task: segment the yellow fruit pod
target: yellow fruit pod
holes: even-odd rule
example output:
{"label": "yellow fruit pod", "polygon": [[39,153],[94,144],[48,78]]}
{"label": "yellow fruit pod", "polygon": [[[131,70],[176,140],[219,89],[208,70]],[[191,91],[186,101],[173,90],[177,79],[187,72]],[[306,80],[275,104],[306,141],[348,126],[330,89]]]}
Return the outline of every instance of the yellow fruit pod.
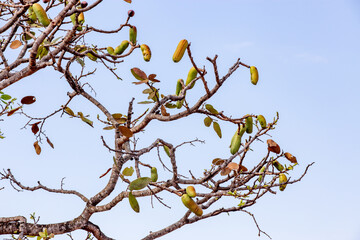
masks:
{"label": "yellow fruit pod", "polygon": [[127,40],[123,40],[120,45],[115,48],[114,52],[116,55],[120,55],[126,50],[129,45],[129,41]]}
{"label": "yellow fruit pod", "polygon": [[186,194],[190,197],[192,197],[190,198],[196,197],[196,191],[194,187],[192,186],[188,186],[186,189]]}
{"label": "yellow fruit pod", "polygon": [[45,11],[41,5],[37,3],[36,3],[32,5],[32,8],[37,18],[42,25],[46,27],[50,24],[50,21]]}
{"label": "yellow fruit pod", "polygon": [[259,77],[257,68],[255,66],[251,66],[250,68],[251,78],[251,83],[255,85],[257,84]]}
{"label": "yellow fruit pod", "polygon": [[249,134],[251,134],[253,130],[253,118],[249,116],[249,117],[246,118],[245,121],[246,132]]}
{"label": "yellow fruit pod", "polygon": [[203,213],[203,211],[195,202],[188,194],[183,194],[181,198],[181,199],[183,203],[190,211],[194,213],[198,216],[201,216]]}
{"label": "yellow fruit pod", "polygon": [[[197,71],[196,71],[195,67],[193,67],[189,70],[186,82],[186,86],[195,79],[197,75]],[[190,89],[192,89],[194,87],[195,83],[194,81],[189,88]]]}
{"label": "yellow fruit pod", "polygon": [[173,61],[176,63],[180,61],[181,60],[188,45],[188,41],[185,39],[184,39],[180,41],[174,53],[173,57]]}
{"label": "yellow fruit pod", "polygon": [[132,42],[135,46],[137,39],[136,41],[137,37],[137,29],[134,25],[133,27],[130,27],[129,32],[129,38],[130,42]]}
{"label": "yellow fruit pod", "polygon": [[267,124],[266,120],[263,115],[258,115],[257,118],[258,122],[259,122],[262,129],[265,129],[267,126]]}
{"label": "yellow fruit pod", "polygon": [[158,179],[158,175],[156,167],[152,167],[151,170],[151,177],[150,177],[152,182],[156,182]]}
{"label": "yellow fruit pod", "polygon": [[110,46],[108,48],[107,46],[107,51],[110,55],[114,55],[114,48]]}
{"label": "yellow fruit pod", "polygon": [[85,13],[81,12],[78,17],[78,21],[80,25],[81,24],[82,25],[85,21],[84,14]]}
{"label": "yellow fruit pod", "polygon": [[140,47],[141,51],[142,51],[143,57],[146,62],[150,61],[151,57],[151,51],[148,45],[144,44],[143,43]]}
{"label": "yellow fruit pod", "polygon": [[[285,174],[284,173],[280,173],[282,174],[279,174],[279,182],[280,184],[283,183],[287,182],[287,178]],[[287,184],[282,184],[284,185],[279,186],[280,191],[284,191],[286,187]]]}

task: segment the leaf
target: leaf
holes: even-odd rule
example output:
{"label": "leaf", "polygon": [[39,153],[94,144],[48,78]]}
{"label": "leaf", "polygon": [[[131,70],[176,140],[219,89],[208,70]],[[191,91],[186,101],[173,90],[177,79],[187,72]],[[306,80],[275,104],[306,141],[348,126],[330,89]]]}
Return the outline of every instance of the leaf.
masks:
{"label": "leaf", "polygon": [[140,209],[138,202],[131,192],[129,194],[129,202],[131,207],[135,212],[139,213]]}
{"label": "leaf", "polygon": [[164,150],[168,156],[169,158],[170,156],[170,150],[168,146],[164,145],[163,146]]}
{"label": "leaf", "polygon": [[153,80],[156,76],[156,74],[150,74],[148,77],[149,80]]}
{"label": "leaf", "polygon": [[297,161],[296,157],[291,154],[287,152],[284,154],[287,159],[292,163],[297,163]]}
{"label": "leaf", "polygon": [[90,120],[85,117],[84,116],[82,112],[78,112],[78,114],[80,117],[82,121],[86,123],[92,127],[93,127],[93,121]]}
{"label": "leaf", "polygon": [[112,168],[108,168],[108,170],[103,174],[98,178],[101,178],[105,176],[109,173]]}
{"label": "leaf", "polygon": [[120,113],[115,113],[113,114],[112,115],[115,120],[116,120],[120,119],[123,115]]}
{"label": "leaf", "polygon": [[33,143],[36,152],[38,156],[39,154],[40,156],[41,151],[41,147],[39,145],[37,140],[35,143],[34,141],[34,145]]}
{"label": "leaf", "polygon": [[160,80],[156,79],[152,79],[150,80],[149,78],[150,81],[155,82],[160,82]]}
{"label": "leaf", "polygon": [[168,103],[165,104],[165,107],[171,109],[177,108],[176,107],[176,105],[168,102]]}
{"label": "leaf", "polygon": [[240,166],[240,171],[245,172],[249,170],[244,166],[240,165],[239,168]]}
{"label": "leaf", "polygon": [[133,84],[138,85],[145,83],[148,83],[148,80],[146,79],[144,80],[143,80],[139,82],[132,82]]}
{"label": "leaf", "polygon": [[50,146],[50,147],[54,149],[54,145],[53,144],[47,136],[47,142]]}
{"label": "leaf", "polygon": [[171,114],[167,113],[166,109],[162,104],[161,109],[161,114],[164,116],[171,116],[169,115]]}
{"label": "leaf", "polygon": [[227,165],[227,169],[228,168],[232,170],[238,170],[239,169],[239,165],[237,163],[231,162]]}
{"label": "leaf", "polygon": [[222,138],[222,135],[220,126],[217,122],[213,122],[213,128],[219,137],[220,138]]}
{"label": "leaf", "polygon": [[209,127],[211,124],[213,120],[211,119],[213,118],[207,117],[204,119],[204,125],[207,127]]}
{"label": "leaf", "polygon": [[220,165],[224,163],[225,162],[224,159],[219,158],[215,158],[214,160],[213,158],[212,164],[219,166]]}
{"label": "leaf", "polygon": [[155,103],[152,101],[140,101],[142,102],[138,102],[138,104],[146,104]]}
{"label": "leaf", "polygon": [[144,94],[148,94],[153,92],[154,91],[150,88],[146,88],[148,89],[145,89],[141,92]]}
{"label": "leaf", "polygon": [[6,101],[11,99],[12,97],[10,95],[4,94],[2,96],[1,94],[1,99],[5,100]]}
{"label": "leaf", "polygon": [[268,146],[268,150],[277,154],[281,153],[280,152],[280,147],[276,142],[271,139],[268,139],[267,142]]}
{"label": "leaf", "polygon": [[23,97],[21,100],[21,103],[24,104],[29,104],[27,105],[34,103],[36,100],[37,99],[33,96],[25,96],[27,97]]}
{"label": "leaf", "polygon": [[76,57],[76,62],[80,64],[82,68],[83,67],[85,66],[85,63],[82,58],[78,57]]}
{"label": "leaf", "polygon": [[17,40],[15,40],[10,44],[10,48],[12,49],[16,49],[18,48],[22,45],[21,41]]}
{"label": "leaf", "polygon": [[133,132],[128,128],[124,126],[119,126],[118,128],[121,133],[128,138],[132,137],[133,136]]}
{"label": "leaf", "polygon": [[206,104],[205,107],[209,112],[216,115],[219,114],[217,110],[213,108],[213,106],[209,104]]}
{"label": "leaf", "polygon": [[34,135],[35,134],[39,131],[39,129],[38,124],[42,122],[40,121],[38,122],[37,122],[33,124],[32,125],[31,129]]}
{"label": "leaf", "polygon": [[7,114],[7,116],[11,116],[12,115],[17,111],[23,107],[21,106],[19,107],[18,107],[9,111]]}
{"label": "leaf", "polygon": [[130,167],[126,167],[122,172],[123,175],[126,176],[132,176],[132,175],[134,172],[134,170],[132,166]]}
{"label": "leaf", "polygon": [[229,174],[231,171],[231,169],[227,167],[225,167],[225,168],[221,170],[220,174],[221,176],[225,176]]}
{"label": "leaf", "polygon": [[71,111],[73,110],[68,107],[65,107],[64,110],[64,112],[71,116],[75,117],[75,115],[73,111]]}
{"label": "leaf", "polygon": [[139,178],[131,182],[129,186],[130,191],[133,190],[140,190],[147,186],[151,181],[151,178],[147,177],[142,177],[140,178]]}
{"label": "leaf", "polygon": [[131,72],[135,78],[141,81],[144,80],[148,79],[147,78],[146,74],[141,70],[138,68],[133,68],[132,67]]}
{"label": "leaf", "polygon": [[124,0],[125,2],[130,3],[133,1],[131,0]]}
{"label": "leaf", "polygon": [[112,126],[106,126],[108,127],[104,127],[103,130],[111,130],[115,128]]}

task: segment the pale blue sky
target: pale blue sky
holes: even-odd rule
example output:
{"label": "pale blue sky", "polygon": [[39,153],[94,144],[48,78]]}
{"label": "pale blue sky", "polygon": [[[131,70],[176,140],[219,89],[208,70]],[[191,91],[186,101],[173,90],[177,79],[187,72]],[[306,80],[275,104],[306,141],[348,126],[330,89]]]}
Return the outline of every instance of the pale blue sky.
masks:
{"label": "pale blue sky", "polygon": [[[88,79],[97,92],[97,97],[113,112],[125,112],[132,95],[136,95],[136,101],[146,100],[139,87],[131,84],[130,68],[139,67],[147,73],[156,73],[161,81],[160,90],[166,94],[174,93],[177,78],[185,78],[190,65],[188,58],[175,65],[171,60],[172,54],[179,40],[186,38],[191,42],[194,57],[199,66],[205,65],[211,77],[211,65],[204,59],[218,54],[219,74],[225,74],[230,66],[240,57],[244,63],[258,67],[260,78],[258,85],[254,87],[250,82],[248,69],[243,68],[236,72],[211,102],[214,106],[234,116],[242,116],[247,113],[262,114],[269,118],[280,112],[280,120],[272,136],[283,148],[296,156],[300,164],[294,172],[294,177],[300,176],[307,164],[315,162],[304,179],[299,183],[287,187],[285,191],[264,197],[249,210],[254,213],[261,228],[275,240],[317,240],[360,239],[358,174],[360,150],[358,139],[360,132],[359,118],[360,88],[359,78],[360,60],[360,1],[309,0],[215,1],[210,0],[154,1],[133,0],[131,5],[121,1],[106,1],[98,9],[86,15],[86,23],[109,29],[123,22],[129,9],[135,9],[135,16],[130,22],[138,27],[138,41],[150,45],[153,55],[149,63],[143,62],[140,50],[136,52],[118,67],[117,73],[125,80],[119,82],[108,72],[98,67],[97,75]],[[33,185],[39,180],[50,187],[59,187],[62,177],[66,177],[65,187],[78,190],[89,196],[102,188],[108,179],[97,179],[112,163],[112,156],[101,144],[100,135],[111,141],[112,133],[101,131],[102,125],[95,120],[98,110],[78,98],[70,106],[75,110],[90,114],[96,128],[92,129],[77,119],[55,117],[47,122],[47,133],[55,145],[55,151],[44,145],[42,155],[36,156],[32,145],[34,138],[30,130],[18,130],[27,122],[24,118],[13,116],[0,124],[1,129],[7,136],[0,143],[1,155],[0,168],[11,168],[22,184]],[[178,151],[180,167],[185,174],[190,167],[200,174],[216,156],[229,156],[228,146],[234,131],[233,126],[222,124],[224,138],[220,139],[202,124],[202,116],[173,123],[152,123],[144,134],[139,134],[141,147],[150,143],[158,136],[176,144],[196,138],[205,139],[207,144],[184,148]],[[133,213],[126,200],[109,212],[96,215],[91,220],[102,227],[105,233],[116,239],[139,239],[151,231],[155,231],[176,221],[186,211],[178,198],[161,195],[172,208],[168,210],[156,202],[153,210],[148,199],[140,199],[141,214]],[[0,206],[0,216],[28,215],[34,211],[41,216],[41,223],[49,223],[71,219],[79,214],[84,204],[76,198],[42,192],[16,193],[6,182],[0,182],[0,187],[5,186],[0,195],[5,203]],[[258,238],[256,227],[251,218],[243,213],[231,213],[186,226],[162,238],[170,240],[185,239],[268,239],[263,235]],[[39,116],[53,111],[67,100],[66,92],[70,89],[59,74],[46,69],[8,88],[6,92],[15,96],[35,95],[39,101],[27,108],[30,113]],[[90,35],[85,40],[104,47],[109,45],[116,46],[123,40],[128,38],[128,32],[124,31],[114,36]],[[140,115],[146,106],[137,105],[134,111]],[[255,152],[248,161],[256,161],[261,155]],[[158,166],[154,154],[149,156],[149,162]],[[200,87],[192,89],[192,95],[202,94]],[[262,153],[265,147],[257,143],[258,152]],[[224,204],[236,204],[233,200]],[[62,236],[55,239],[66,239]]]}

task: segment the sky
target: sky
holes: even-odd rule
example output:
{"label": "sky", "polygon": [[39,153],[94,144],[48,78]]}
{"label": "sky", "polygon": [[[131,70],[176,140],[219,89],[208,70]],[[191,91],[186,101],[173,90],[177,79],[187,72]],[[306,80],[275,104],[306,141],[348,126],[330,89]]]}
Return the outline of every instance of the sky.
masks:
{"label": "sky", "polygon": [[[89,69],[97,68],[96,75],[87,79],[97,93],[96,97],[112,111],[126,113],[129,102],[134,95],[137,102],[146,100],[141,87],[130,84],[134,80],[129,71],[131,67],[139,67],[147,73],[158,74],[160,91],[171,95],[175,90],[176,79],[185,78],[191,63],[187,58],[176,64],[170,59],[178,42],[185,38],[190,42],[194,58],[199,66],[205,66],[209,73],[209,81],[214,81],[210,65],[206,58],[218,55],[219,74],[223,76],[239,57],[246,64],[257,66],[259,73],[259,83],[255,86],[251,84],[248,68],[240,68],[209,103],[218,109],[235,116],[242,116],[249,113],[260,114],[271,120],[279,111],[280,119],[271,136],[284,150],[292,153],[297,157],[299,164],[292,174],[298,178],[308,164],[315,162],[301,182],[288,186],[285,191],[263,197],[253,206],[247,209],[254,214],[261,229],[276,240],[324,239],[331,240],[339,239],[360,240],[359,206],[360,194],[357,187],[360,150],[358,140],[360,132],[359,118],[360,89],[359,76],[360,2],[355,0],[304,0],[300,1],[290,0],[165,1],[155,0],[147,1],[133,0],[132,5],[122,1],[106,1],[85,16],[87,24],[106,29],[115,28],[126,20],[128,9],[134,9],[135,14],[130,23],[138,27],[138,42],[149,44],[153,56],[149,64],[143,61],[139,50],[119,65],[116,71],[124,80],[119,80],[98,64],[88,63]],[[33,148],[34,136],[29,129],[21,129],[28,121],[17,114],[0,122],[0,127],[6,138],[0,142],[0,169],[10,169],[24,185],[35,185],[37,181],[54,188],[59,187],[63,176],[66,188],[79,190],[89,197],[97,192],[106,184],[107,178],[97,178],[112,165],[112,155],[102,145],[100,136],[111,142],[111,133],[103,131],[96,117],[99,111],[80,98],[71,103],[71,109],[89,114],[94,123],[94,129],[75,119],[57,116],[47,121],[46,132],[55,146],[54,150],[44,144],[41,155],[37,156]],[[214,132],[203,125],[203,116],[197,116],[171,123],[153,122],[145,133],[139,134],[139,146],[145,146],[160,137],[176,145],[197,138],[206,140],[206,144],[185,147],[178,151],[180,168],[185,174],[190,167],[200,174],[217,156],[229,156],[228,146],[234,131],[233,126],[222,124],[223,138],[219,139]],[[185,209],[179,199],[161,194],[172,209],[167,209],[155,201],[152,209],[149,199],[140,199],[141,213],[136,215],[125,200],[111,211],[94,215],[90,220],[99,225],[107,235],[116,239],[141,239],[150,231],[156,231],[174,222],[184,214]],[[69,220],[77,216],[84,206],[78,198],[43,192],[16,192],[6,181],[0,181],[0,197],[4,203],[0,205],[0,216],[27,216],[35,211],[42,224]],[[185,226],[163,237],[167,240],[188,239],[268,239],[265,235],[258,236],[257,228],[250,216],[240,212],[222,215]],[[17,97],[35,95],[38,101],[26,109],[31,115],[42,116],[51,113],[67,101],[66,91],[70,91],[63,77],[49,69],[37,73],[7,88],[4,92]],[[115,35],[89,34],[86,40],[99,46],[116,46],[129,37],[126,30]],[[266,146],[257,144],[249,162],[261,156]],[[148,161],[161,169],[155,154],[148,154]],[[139,116],[147,107],[137,104],[134,110]],[[190,94],[202,94],[202,89],[197,85]],[[76,232],[74,236],[83,239],[84,233]],[[63,235],[54,239],[67,239]],[[234,204],[233,200],[224,204]]]}

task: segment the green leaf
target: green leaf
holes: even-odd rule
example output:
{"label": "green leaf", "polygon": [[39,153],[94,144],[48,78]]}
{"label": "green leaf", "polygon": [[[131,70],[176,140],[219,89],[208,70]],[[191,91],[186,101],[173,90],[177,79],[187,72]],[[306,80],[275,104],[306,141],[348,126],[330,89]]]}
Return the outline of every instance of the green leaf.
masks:
{"label": "green leaf", "polygon": [[168,146],[164,145],[163,146],[164,150],[168,156],[169,158],[170,156],[170,151]]}
{"label": "green leaf", "polygon": [[123,175],[126,176],[132,176],[132,175],[134,171],[133,167],[132,166],[130,167],[126,167],[122,172]]}
{"label": "green leaf", "polygon": [[207,127],[209,127],[211,124],[213,120],[211,119],[213,118],[207,117],[204,119],[204,125]]}
{"label": "green leaf", "polygon": [[77,64],[78,62],[81,66],[82,67],[86,66],[85,65],[85,63],[82,58],[78,57],[76,57]]}
{"label": "green leaf", "polygon": [[175,104],[170,103],[166,103],[165,106],[166,108],[173,109],[177,107]]}
{"label": "green leaf", "polygon": [[237,205],[240,207],[244,206],[245,205],[245,201],[244,203],[241,199],[241,202]]}
{"label": "green leaf", "polygon": [[10,95],[4,94],[2,96],[1,94],[1,99],[5,100],[6,101],[11,99],[12,97]]}
{"label": "green leaf", "polygon": [[151,181],[151,178],[147,177],[142,177],[140,178],[139,178],[135,180],[130,183],[129,188],[131,190],[140,190],[147,186]]}
{"label": "green leaf", "polygon": [[140,101],[142,102],[138,102],[138,104],[146,104],[155,103],[152,101]]}
{"label": "green leaf", "polygon": [[135,212],[139,213],[140,209],[138,202],[131,192],[129,194],[129,202],[131,207]]}
{"label": "green leaf", "polygon": [[206,103],[205,107],[209,112],[216,115],[219,114],[217,110],[213,108],[215,107],[211,106],[213,105],[207,104]]}
{"label": "green leaf", "polygon": [[93,122],[85,117],[84,116],[82,112],[78,112],[78,114],[82,121],[86,123],[92,127],[93,127]]}
{"label": "green leaf", "polygon": [[213,122],[213,128],[215,132],[216,132],[220,139],[221,137],[222,139],[222,134],[220,126],[217,122]]}

